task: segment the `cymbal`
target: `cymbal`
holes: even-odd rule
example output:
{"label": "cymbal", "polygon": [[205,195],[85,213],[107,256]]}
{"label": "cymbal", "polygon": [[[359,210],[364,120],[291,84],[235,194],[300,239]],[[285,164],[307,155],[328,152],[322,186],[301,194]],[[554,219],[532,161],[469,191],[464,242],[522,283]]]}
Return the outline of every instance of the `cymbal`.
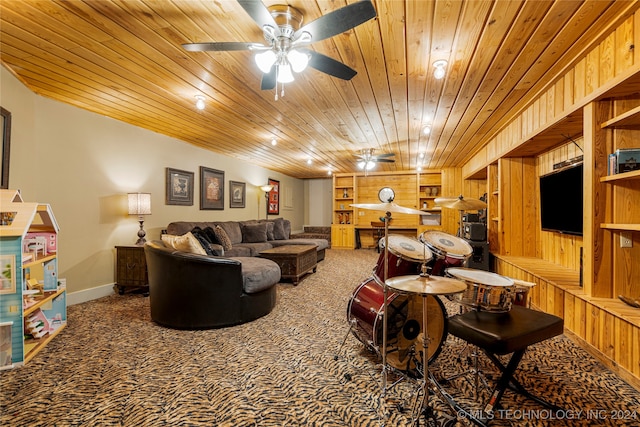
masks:
{"label": "cymbal", "polygon": [[465,291],[468,286],[462,281],[452,278],[437,276],[427,276],[413,275],[411,276],[400,276],[391,278],[386,281],[387,286],[398,291],[423,295],[449,295],[459,293]]}
{"label": "cymbal", "polygon": [[416,209],[403,207],[392,202],[387,203],[367,204],[351,204],[350,206],[362,209],[382,211],[384,212],[399,213],[421,215],[425,215],[426,213],[422,211]]}
{"label": "cymbal", "polygon": [[442,207],[455,209],[458,210],[474,210],[483,209],[487,207],[486,203],[480,200],[471,198],[465,199],[461,194],[459,197],[453,198],[435,198],[435,204]]}

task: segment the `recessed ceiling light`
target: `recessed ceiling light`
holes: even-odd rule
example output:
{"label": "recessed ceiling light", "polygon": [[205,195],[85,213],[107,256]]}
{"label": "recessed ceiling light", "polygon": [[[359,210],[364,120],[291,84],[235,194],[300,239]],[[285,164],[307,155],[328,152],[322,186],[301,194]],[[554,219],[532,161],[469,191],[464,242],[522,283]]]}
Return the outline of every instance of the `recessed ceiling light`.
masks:
{"label": "recessed ceiling light", "polygon": [[272,138],[271,143],[272,146],[276,146],[277,144],[277,142],[275,138]]}
{"label": "recessed ceiling light", "polygon": [[434,77],[437,79],[442,79],[445,75],[446,71],[445,68],[447,65],[447,61],[445,60],[439,60],[435,62],[434,61],[433,65],[435,68],[434,73]]}
{"label": "recessed ceiling light", "polygon": [[423,128],[423,134],[428,135],[430,134],[431,130],[431,126],[429,125],[425,125]]}
{"label": "recessed ceiling light", "polygon": [[307,159],[307,164],[310,165],[312,164],[312,159],[310,158]]}

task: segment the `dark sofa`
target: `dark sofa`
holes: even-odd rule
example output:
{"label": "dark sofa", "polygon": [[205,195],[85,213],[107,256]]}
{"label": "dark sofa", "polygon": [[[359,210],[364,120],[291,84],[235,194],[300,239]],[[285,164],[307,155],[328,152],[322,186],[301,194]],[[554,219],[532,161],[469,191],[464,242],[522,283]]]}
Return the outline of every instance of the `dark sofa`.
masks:
{"label": "dark sofa", "polygon": [[240,258],[230,258],[209,256],[174,250],[166,246],[162,241],[155,240],[146,243],[144,247],[147,264],[150,291],[149,295],[152,320],[161,325],[178,329],[201,329],[216,328],[248,322],[268,314],[276,304],[276,285],[280,279],[280,268],[275,262],[258,257]]}
{"label": "dark sofa", "polygon": [[[290,221],[282,218],[271,220],[227,221],[200,222],[186,221],[171,222],[167,227],[166,232],[170,235],[183,235],[197,228],[204,230],[208,227],[214,228],[218,225],[224,230],[230,241],[231,247],[224,249],[220,247],[216,248],[221,255],[227,257],[251,257],[258,256],[261,251],[279,246],[298,244],[315,245],[317,249],[317,262],[323,260],[325,256],[325,251],[329,246],[329,240],[321,238],[295,238],[291,234],[291,228]],[[262,226],[268,227],[264,235],[255,230],[260,230]],[[268,229],[272,227],[273,231],[269,233]]]}

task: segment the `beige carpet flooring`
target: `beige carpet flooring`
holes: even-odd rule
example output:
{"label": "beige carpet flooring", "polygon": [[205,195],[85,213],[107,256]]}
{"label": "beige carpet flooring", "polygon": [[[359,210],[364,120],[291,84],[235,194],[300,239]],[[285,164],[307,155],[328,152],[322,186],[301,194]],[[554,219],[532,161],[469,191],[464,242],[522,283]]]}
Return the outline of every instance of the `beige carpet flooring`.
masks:
{"label": "beige carpet flooring", "polygon": [[[381,382],[379,358],[348,332],[347,307],[357,286],[370,276],[379,256],[371,250],[346,251],[328,250],[326,260],[319,264],[317,272],[304,278],[297,287],[287,283],[278,284],[278,302],[271,314],[247,324],[217,330],[181,331],[156,326],[149,318],[149,299],[139,294],[115,295],[68,307],[68,327],[26,366],[0,372],[0,426],[247,426],[412,426],[411,402],[417,391],[415,382],[403,379],[380,400]],[[566,337],[559,336],[529,348],[516,377],[532,392],[563,407],[563,414],[553,414],[533,402],[507,390],[502,400],[502,410],[490,425],[541,426],[640,425],[640,394]],[[439,379],[468,369],[464,343],[449,335],[431,368]],[[488,392],[480,389],[480,400],[475,400],[473,382],[462,378],[447,384],[447,391],[461,404],[473,411],[479,409]],[[433,398],[430,404],[442,425],[467,425],[462,416],[459,420],[439,399]],[[491,387],[496,374],[484,357],[480,361]],[[446,301],[447,312],[454,313],[459,307]],[[337,353],[346,338],[338,358]]]}

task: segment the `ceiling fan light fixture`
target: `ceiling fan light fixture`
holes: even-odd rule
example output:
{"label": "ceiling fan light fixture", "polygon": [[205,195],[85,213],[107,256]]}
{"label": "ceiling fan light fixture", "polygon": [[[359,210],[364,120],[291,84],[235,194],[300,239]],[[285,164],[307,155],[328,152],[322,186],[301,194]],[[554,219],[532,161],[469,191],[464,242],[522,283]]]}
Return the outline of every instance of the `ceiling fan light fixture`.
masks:
{"label": "ceiling fan light fixture", "polygon": [[200,95],[196,95],[195,97],[196,101],[195,105],[198,110],[204,110],[206,105],[205,104],[205,100],[204,96]]}
{"label": "ceiling fan light fixture", "polygon": [[277,81],[277,82],[282,83],[290,83],[294,81],[294,78],[292,72],[291,67],[289,63],[285,63],[283,64],[278,64]]}
{"label": "ceiling fan light fixture", "polygon": [[272,67],[275,63],[277,59],[277,54],[272,50],[270,49],[256,54],[254,58],[257,65],[260,70],[264,73],[269,73]]}
{"label": "ceiling fan light fixture", "polygon": [[371,160],[368,160],[366,163],[365,168],[367,171],[372,170],[375,166],[375,162]]}
{"label": "ceiling fan light fixture", "polygon": [[292,49],[287,52],[287,58],[294,72],[299,73],[303,71],[307,67],[309,60],[309,55],[301,52],[295,49]]}
{"label": "ceiling fan light fixture", "polygon": [[447,66],[447,61],[445,60],[439,60],[432,63],[435,68],[434,73],[434,77],[437,79],[443,79],[446,73],[445,67]]}

